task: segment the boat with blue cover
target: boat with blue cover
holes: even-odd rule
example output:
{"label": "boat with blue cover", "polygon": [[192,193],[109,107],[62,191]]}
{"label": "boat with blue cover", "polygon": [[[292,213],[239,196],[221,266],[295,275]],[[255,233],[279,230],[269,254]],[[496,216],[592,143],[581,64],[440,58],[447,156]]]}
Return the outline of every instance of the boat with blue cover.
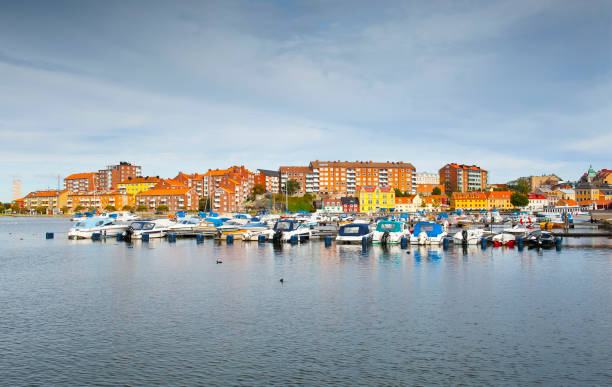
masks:
{"label": "boat with blue cover", "polygon": [[369,225],[366,223],[350,223],[340,226],[338,231],[338,235],[336,237],[336,242],[339,243],[351,244],[352,243],[362,243],[365,237],[368,244],[372,241],[373,233],[369,228]]}
{"label": "boat with blue cover", "polygon": [[441,225],[437,223],[431,222],[418,222],[414,227],[412,234],[410,237],[410,243],[413,244],[423,245],[434,244],[441,244],[446,236],[447,234]]}

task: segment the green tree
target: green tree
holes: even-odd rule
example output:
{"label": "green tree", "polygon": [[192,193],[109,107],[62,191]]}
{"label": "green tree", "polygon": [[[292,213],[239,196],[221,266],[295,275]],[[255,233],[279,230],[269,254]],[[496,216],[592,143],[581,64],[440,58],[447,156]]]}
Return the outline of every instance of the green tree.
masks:
{"label": "green tree", "polygon": [[46,214],[47,210],[47,208],[43,206],[38,206],[35,208],[35,212],[37,212],[39,214]]}
{"label": "green tree", "polygon": [[288,179],[290,180],[287,180],[283,187],[283,189],[287,194],[291,196],[295,194],[300,188],[300,186],[299,182],[293,179]]}
{"label": "green tree", "polygon": [[441,189],[438,187],[434,187],[434,189],[432,191],[432,195],[441,195],[442,193]]}
{"label": "green tree", "polygon": [[137,212],[144,212],[148,210],[148,207],[145,205],[141,204],[137,206],[136,209]]}
{"label": "green tree", "polygon": [[92,206],[89,206],[88,208],[88,212],[89,211],[91,212],[96,210],[96,207]]}
{"label": "green tree", "polygon": [[511,204],[516,207],[523,207],[528,205],[529,204],[529,200],[527,196],[522,194],[518,192],[516,192],[511,195],[510,200]]}
{"label": "green tree", "polygon": [[115,206],[111,205],[107,205],[105,208],[106,211],[112,212],[117,210]]}
{"label": "green tree", "polygon": [[0,212],[4,212],[5,208],[5,205],[1,203],[0,204]]}
{"label": "green tree", "polygon": [[202,197],[199,201],[198,206],[199,211],[205,211],[209,210],[210,199],[207,197],[203,198]]}
{"label": "green tree", "polygon": [[515,180],[511,181],[506,184],[509,189],[525,194],[529,193],[530,189],[529,179],[524,177],[522,177]]}
{"label": "green tree", "polygon": [[132,206],[128,205],[124,205],[122,208],[123,211],[132,211]]}
{"label": "green tree", "polygon": [[22,210],[21,209],[18,204],[14,203],[11,207],[12,212],[17,213],[18,213]]}
{"label": "green tree", "polygon": [[253,195],[260,195],[266,192],[266,191],[265,187],[261,184],[255,184],[252,191]]}
{"label": "green tree", "polygon": [[61,210],[63,214],[67,214],[69,212],[69,208],[67,206],[63,206],[61,209]]}
{"label": "green tree", "polygon": [[156,209],[156,211],[161,212],[167,212],[169,209],[170,208],[166,205],[159,205]]}
{"label": "green tree", "polygon": [[395,197],[404,197],[405,195],[402,191],[396,188],[394,189],[395,195]]}
{"label": "green tree", "polygon": [[81,205],[77,205],[74,209],[74,212],[78,212],[83,210],[85,208]]}

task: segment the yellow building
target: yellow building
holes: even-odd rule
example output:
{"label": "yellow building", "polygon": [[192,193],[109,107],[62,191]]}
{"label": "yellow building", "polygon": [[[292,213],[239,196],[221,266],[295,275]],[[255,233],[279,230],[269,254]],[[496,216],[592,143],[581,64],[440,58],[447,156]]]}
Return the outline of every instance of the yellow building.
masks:
{"label": "yellow building", "polygon": [[511,209],[514,207],[511,203],[510,199],[513,192],[511,191],[490,191],[486,193],[487,203],[487,208],[485,209],[492,210],[496,209],[499,210],[506,210]]}
{"label": "yellow building", "polygon": [[69,192],[68,190],[56,191],[58,190],[46,190],[44,191],[37,191],[29,193],[24,199],[24,208],[30,210],[34,210],[38,207],[45,207],[47,214],[59,213],[62,207],[66,206]]}
{"label": "yellow building", "polygon": [[359,199],[360,208],[360,212],[364,213],[381,212],[391,211],[395,209],[395,191],[389,187],[371,186],[361,186],[357,188],[357,195]]}
{"label": "yellow building", "polygon": [[465,210],[473,210],[488,209],[488,204],[486,195],[482,192],[476,191],[463,193],[459,192],[453,192],[451,199],[451,208],[454,210],[460,209]]}
{"label": "yellow building", "polygon": [[162,181],[162,179],[155,177],[139,177],[137,178],[132,178],[121,182],[117,184],[117,189],[129,195],[134,195],[152,188]]}

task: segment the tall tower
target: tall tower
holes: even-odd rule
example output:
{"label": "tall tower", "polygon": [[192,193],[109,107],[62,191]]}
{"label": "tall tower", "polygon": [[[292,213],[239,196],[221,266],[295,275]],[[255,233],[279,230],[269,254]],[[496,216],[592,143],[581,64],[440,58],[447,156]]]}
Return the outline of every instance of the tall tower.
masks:
{"label": "tall tower", "polygon": [[14,201],[21,198],[22,196],[22,185],[21,180],[15,179],[17,180],[13,180],[12,187],[12,200]]}

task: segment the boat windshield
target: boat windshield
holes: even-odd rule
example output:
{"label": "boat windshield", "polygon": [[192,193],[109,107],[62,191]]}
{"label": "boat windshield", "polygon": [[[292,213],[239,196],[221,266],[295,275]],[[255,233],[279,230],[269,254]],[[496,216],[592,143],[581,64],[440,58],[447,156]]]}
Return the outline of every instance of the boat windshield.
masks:
{"label": "boat windshield", "polygon": [[401,223],[397,222],[382,221],[378,223],[377,227],[377,231],[382,232],[388,231],[391,232],[400,232],[401,230]]}
{"label": "boat windshield", "polygon": [[284,230],[289,231],[293,230],[293,223],[288,221],[279,221],[276,223],[275,230]]}
{"label": "boat windshield", "polygon": [[154,228],[155,224],[151,222],[135,222],[130,225],[134,230],[150,230]]}
{"label": "boat windshield", "polygon": [[339,230],[339,235],[344,236],[357,236],[364,235],[369,233],[369,229],[367,224],[360,224],[356,225],[353,224],[349,225],[341,226]]}

